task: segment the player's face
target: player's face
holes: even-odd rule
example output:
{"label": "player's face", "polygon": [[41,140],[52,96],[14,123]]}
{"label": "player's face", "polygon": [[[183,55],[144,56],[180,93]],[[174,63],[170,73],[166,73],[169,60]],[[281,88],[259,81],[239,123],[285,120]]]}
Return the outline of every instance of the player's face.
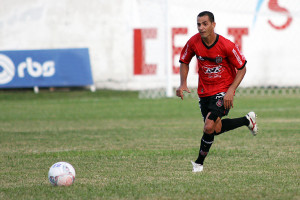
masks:
{"label": "player's face", "polygon": [[202,38],[206,38],[213,34],[214,34],[215,22],[212,22],[210,21],[208,16],[206,14],[205,16],[199,17],[197,17],[197,24],[198,30]]}

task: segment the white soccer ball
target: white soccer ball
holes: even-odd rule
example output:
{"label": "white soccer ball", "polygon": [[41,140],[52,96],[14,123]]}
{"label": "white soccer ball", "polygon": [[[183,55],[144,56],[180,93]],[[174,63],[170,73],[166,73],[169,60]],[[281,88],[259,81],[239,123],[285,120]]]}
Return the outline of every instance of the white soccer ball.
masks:
{"label": "white soccer ball", "polygon": [[48,174],[48,178],[50,182],[53,186],[68,186],[72,185],[75,180],[75,170],[72,165],[66,162],[57,162],[50,167]]}

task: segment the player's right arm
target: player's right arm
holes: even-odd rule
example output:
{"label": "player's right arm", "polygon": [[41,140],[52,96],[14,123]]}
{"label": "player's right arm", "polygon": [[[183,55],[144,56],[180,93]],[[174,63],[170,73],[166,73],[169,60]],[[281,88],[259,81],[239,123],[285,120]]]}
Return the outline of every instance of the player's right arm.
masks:
{"label": "player's right arm", "polygon": [[183,91],[190,93],[190,92],[187,86],[187,78],[189,70],[189,64],[192,58],[195,54],[195,53],[192,47],[192,39],[190,39],[186,44],[184,47],[181,52],[180,58],[179,62],[180,60],[180,85],[177,89],[175,94],[183,100]]}
{"label": "player's right arm", "polygon": [[185,63],[181,62],[180,67],[180,85],[177,89],[176,91],[176,95],[182,99],[183,101],[183,91],[185,91],[189,93],[190,93],[190,92],[187,86],[187,78],[189,70],[189,65]]}

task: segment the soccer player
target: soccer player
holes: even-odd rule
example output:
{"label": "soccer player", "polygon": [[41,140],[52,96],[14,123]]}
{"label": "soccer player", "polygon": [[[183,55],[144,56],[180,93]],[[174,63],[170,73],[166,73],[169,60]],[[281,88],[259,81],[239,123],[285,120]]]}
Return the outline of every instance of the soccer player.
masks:
{"label": "soccer player", "polygon": [[183,91],[190,92],[187,86],[187,79],[189,68],[189,64],[193,56],[196,56],[198,63],[198,72],[199,76],[198,85],[198,90],[199,102],[204,122],[203,135],[201,141],[199,153],[197,160],[193,163],[193,172],[201,172],[203,169],[203,162],[208,153],[210,148],[213,143],[215,136],[238,127],[247,126],[255,137],[257,133],[256,114],[252,111],[243,117],[232,119],[220,119],[228,114],[230,109],[233,108],[233,102],[235,91],[243,79],[246,72],[246,60],[244,56],[240,51],[237,45],[220,35],[215,33],[214,29],[216,25],[213,13],[206,11],[202,11],[197,17],[197,26],[199,32],[190,38],[182,50],[180,57],[180,85],[176,91],[176,95],[183,100]]}

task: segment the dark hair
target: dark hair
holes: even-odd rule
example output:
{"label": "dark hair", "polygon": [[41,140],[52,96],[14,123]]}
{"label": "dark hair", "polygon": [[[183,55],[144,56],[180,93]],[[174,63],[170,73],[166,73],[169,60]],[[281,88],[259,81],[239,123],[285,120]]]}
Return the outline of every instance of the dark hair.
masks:
{"label": "dark hair", "polygon": [[198,17],[202,17],[206,15],[207,16],[210,18],[208,19],[212,22],[216,22],[214,21],[214,17],[213,13],[212,13],[208,11],[204,11],[200,13],[199,12]]}

